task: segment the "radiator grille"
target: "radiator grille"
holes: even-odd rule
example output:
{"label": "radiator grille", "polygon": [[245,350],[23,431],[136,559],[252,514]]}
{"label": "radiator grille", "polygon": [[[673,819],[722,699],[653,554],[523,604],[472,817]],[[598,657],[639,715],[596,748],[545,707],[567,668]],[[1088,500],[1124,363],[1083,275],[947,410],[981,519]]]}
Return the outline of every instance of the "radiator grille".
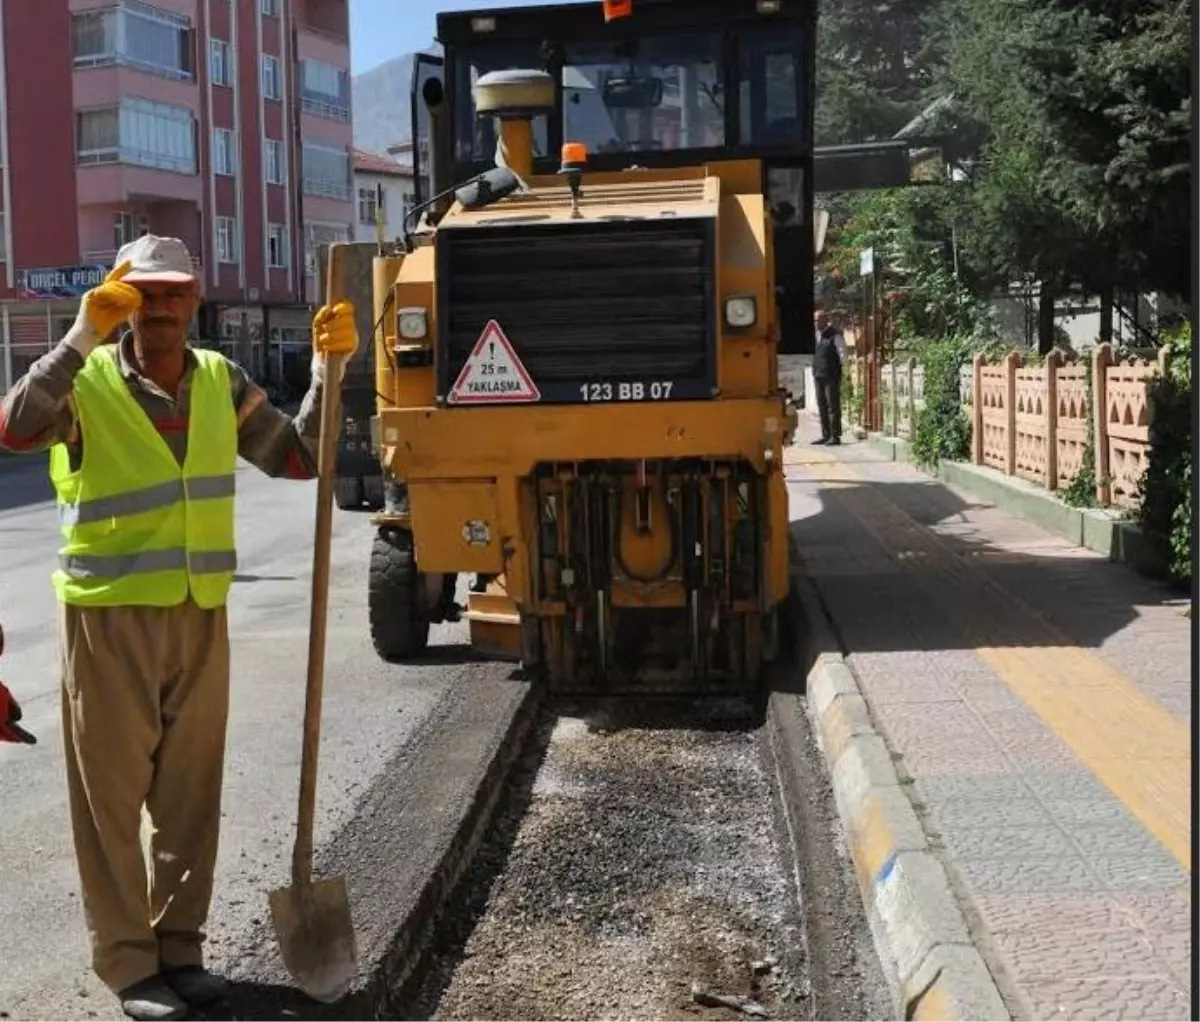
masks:
{"label": "radiator grille", "polygon": [[582,223],[510,224],[492,227],[448,228],[438,235],[439,317],[439,391],[447,395],[488,323],[495,319],[507,336],[546,403],[589,401],[585,387],[591,386],[592,399],[616,400],[621,393],[675,400],[710,398],[715,381],[715,219],[705,217]]}

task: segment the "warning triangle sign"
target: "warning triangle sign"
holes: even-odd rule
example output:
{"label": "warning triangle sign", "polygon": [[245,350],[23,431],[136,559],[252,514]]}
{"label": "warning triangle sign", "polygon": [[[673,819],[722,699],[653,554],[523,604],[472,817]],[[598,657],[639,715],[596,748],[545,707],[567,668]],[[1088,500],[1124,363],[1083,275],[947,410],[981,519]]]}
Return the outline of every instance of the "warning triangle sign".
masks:
{"label": "warning triangle sign", "polygon": [[490,319],[448,395],[449,403],[457,405],[537,402],[542,397],[498,322]]}

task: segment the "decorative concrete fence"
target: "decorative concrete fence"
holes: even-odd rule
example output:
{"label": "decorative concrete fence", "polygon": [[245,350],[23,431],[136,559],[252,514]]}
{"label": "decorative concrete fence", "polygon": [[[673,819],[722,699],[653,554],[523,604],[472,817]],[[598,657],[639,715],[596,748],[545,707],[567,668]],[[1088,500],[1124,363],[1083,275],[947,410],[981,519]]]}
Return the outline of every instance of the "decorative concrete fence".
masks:
{"label": "decorative concrete fence", "polygon": [[[1053,491],[1070,482],[1080,470],[1088,434],[1087,370],[1081,363],[1066,363],[1062,352],[1054,351],[1036,368],[1023,367],[1020,353],[1010,352],[1002,362],[991,364],[976,355],[969,382],[960,380],[966,412],[973,418],[972,461],[1012,476],[1016,476]],[[1152,378],[1166,369],[1166,349],[1153,361],[1135,360],[1123,364],[1116,361],[1111,345],[1103,344],[1093,354],[1093,412],[1097,498],[1101,503],[1130,508],[1138,506],[1140,485],[1147,463],[1149,443],[1148,387]]]}
{"label": "decorative concrete fence", "polygon": [[925,403],[924,392],[924,369],[914,357],[906,360],[886,363],[881,366],[880,390],[884,431],[886,435],[898,437],[911,441],[915,438],[917,418]]}

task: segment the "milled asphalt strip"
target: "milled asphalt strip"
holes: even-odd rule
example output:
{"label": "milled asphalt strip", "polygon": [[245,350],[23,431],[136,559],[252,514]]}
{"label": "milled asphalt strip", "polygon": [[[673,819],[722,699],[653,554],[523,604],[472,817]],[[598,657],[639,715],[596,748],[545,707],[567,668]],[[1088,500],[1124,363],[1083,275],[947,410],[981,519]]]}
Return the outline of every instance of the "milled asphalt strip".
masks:
{"label": "milled asphalt strip", "polygon": [[[832,780],[834,794],[866,912],[891,990],[897,1019],[1006,1020],[1010,1017],[991,974],[974,944],[945,870],[929,843],[881,735],[877,732],[855,675],[843,657],[817,593],[794,554],[792,574],[793,612],[800,614],[798,660],[806,674],[806,699],[780,691],[771,695],[769,710],[773,739],[782,748],[781,771],[801,753],[787,744],[796,731],[796,714],[807,713]],[[783,776],[784,786],[796,785]]]}
{"label": "milled asphalt strip", "polygon": [[403,985],[419,962],[443,907],[484,836],[510,770],[521,751],[540,704],[538,691],[525,681],[512,680],[512,664],[466,664],[460,671],[461,694],[430,725],[430,731],[398,756],[379,777],[356,808],[353,818],[316,857],[315,877],[343,876],[347,880],[359,954],[359,976],[348,996],[335,1005],[321,1006],[298,992],[282,963],[265,910],[231,977],[235,984],[228,1004],[203,1018],[264,1019],[386,1018],[393,1009],[391,994]]}

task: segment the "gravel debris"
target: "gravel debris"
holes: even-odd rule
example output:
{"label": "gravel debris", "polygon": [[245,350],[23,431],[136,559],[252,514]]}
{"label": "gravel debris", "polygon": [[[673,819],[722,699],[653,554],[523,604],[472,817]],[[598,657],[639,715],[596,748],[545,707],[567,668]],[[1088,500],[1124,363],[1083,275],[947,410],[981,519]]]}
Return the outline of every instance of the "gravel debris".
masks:
{"label": "gravel debris", "polygon": [[592,726],[580,715],[547,718],[520,767],[495,829],[473,865],[474,885],[452,911],[445,938],[435,946],[426,980],[407,1018],[466,1019],[669,1019],[809,1018],[807,967],[798,901],[776,812],[773,772],[758,729],[735,726],[653,727]]}

